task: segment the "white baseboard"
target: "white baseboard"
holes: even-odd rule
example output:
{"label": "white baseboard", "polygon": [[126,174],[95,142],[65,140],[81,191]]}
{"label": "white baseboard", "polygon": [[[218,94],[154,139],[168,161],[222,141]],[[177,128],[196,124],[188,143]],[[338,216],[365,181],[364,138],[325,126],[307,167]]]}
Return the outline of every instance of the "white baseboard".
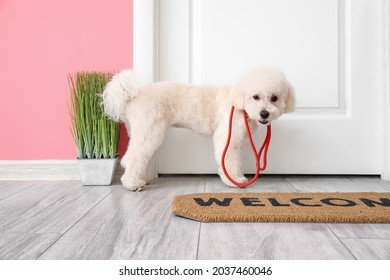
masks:
{"label": "white baseboard", "polygon": [[[6,160],[0,160],[0,181],[49,181],[72,180],[80,180],[79,170],[78,169],[77,160]],[[114,182],[118,182],[120,177],[124,172],[122,167],[118,163],[114,178]]]}

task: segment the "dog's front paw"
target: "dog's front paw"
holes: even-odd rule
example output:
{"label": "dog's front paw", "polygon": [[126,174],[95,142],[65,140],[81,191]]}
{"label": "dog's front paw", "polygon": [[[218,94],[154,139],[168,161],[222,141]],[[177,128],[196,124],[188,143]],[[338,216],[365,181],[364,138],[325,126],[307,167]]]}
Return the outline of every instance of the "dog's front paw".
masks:
{"label": "dog's front paw", "polygon": [[[240,177],[237,178],[233,180],[235,180],[235,181],[242,184],[243,183],[247,183],[248,181],[248,179],[244,176]],[[235,185],[233,187],[240,187],[236,185]],[[229,186],[231,187],[233,186]]]}
{"label": "dog's front paw", "polygon": [[[221,176],[220,176],[222,181],[227,185],[232,188],[236,188],[240,187],[236,185],[227,178],[227,177],[223,175]],[[244,183],[248,182],[248,179],[246,177],[242,176],[235,178],[231,178],[238,183]]]}
{"label": "dog's front paw", "polygon": [[134,178],[129,178],[124,175],[123,175],[121,179],[122,183],[123,184],[125,188],[131,191],[142,191],[146,183],[145,181],[140,179]]}

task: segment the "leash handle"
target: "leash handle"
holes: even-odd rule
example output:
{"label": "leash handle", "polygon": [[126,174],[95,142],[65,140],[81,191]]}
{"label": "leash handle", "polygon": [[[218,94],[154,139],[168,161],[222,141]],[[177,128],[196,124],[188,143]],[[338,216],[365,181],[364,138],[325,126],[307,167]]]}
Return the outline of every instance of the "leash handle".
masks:
{"label": "leash handle", "polygon": [[[257,153],[257,151],[253,141],[248,122],[245,110],[243,112],[243,116],[247,134],[248,136],[252,151],[256,161],[256,172],[254,177],[249,181],[245,183],[241,183],[237,182],[232,178],[230,176],[227,171],[225,167],[225,158],[228,148],[230,144],[232,129],[233,117],[235,108],[232,106],[230,114],[229,123],[228,135],[226,144],[224,150],[222,154],[221,163],[222,168],[225,175],[232,183],[240,187],[245,187],[253,183],[258,177],[261,171],[265,170],[267,165],[267,155],[270,142],[271,138],[271,126],[267,124],[267,133],[263,143],[261,147]],[[262,167],[260,162],[264,151],[263,163]]]}

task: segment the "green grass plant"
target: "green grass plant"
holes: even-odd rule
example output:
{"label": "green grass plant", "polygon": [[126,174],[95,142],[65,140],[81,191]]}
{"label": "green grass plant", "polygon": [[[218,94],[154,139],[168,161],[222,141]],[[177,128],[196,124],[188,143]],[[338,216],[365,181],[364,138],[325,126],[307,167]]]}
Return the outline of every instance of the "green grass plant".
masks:
{"label": "green grass plant", "polygon": [[70,98],[69,111],[71,120],[71,124],[70,128],[76,148],[79,159],[92,158],[114,158],[118,156],[119,134],[120,124],[108,118],[103,111],[102,102],[102,93],[106,84],[112,77],[112,73],[94,72],[78,72],[73,75],[68,75],[68,79],[70,90]]}

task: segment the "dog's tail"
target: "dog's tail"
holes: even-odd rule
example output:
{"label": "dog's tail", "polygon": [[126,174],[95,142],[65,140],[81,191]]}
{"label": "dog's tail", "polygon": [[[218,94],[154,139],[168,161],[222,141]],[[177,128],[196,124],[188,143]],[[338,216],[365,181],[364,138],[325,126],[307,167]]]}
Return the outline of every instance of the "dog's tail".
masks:
{"label": "dog's tail", "polygon": [[120,72],[113,76],[110,82],[108,82],[103,93],[103,100],[104,110],[107,115],[116,121],[123,121],[125,117],[126,102],[140,94],[141,90],[141,85],[137,82],[134,74],[132,70],[128,69]]}

